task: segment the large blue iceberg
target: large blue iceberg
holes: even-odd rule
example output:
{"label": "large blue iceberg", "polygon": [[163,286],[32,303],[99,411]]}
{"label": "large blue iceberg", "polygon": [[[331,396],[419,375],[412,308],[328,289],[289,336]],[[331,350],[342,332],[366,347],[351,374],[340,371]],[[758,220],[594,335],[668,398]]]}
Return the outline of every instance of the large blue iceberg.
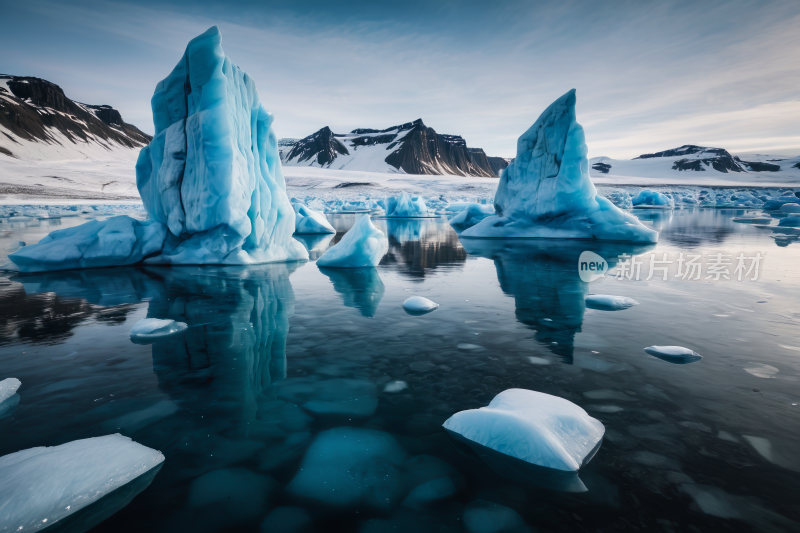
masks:
{"label": "large blue iceberg", "polygon": [[151,101],[156,135],[149,145],[141,150],[136,166],[137,185],[150,221],[142,222],[124,216],[53,233],[37,245],[22,248],[9,257],[23,272],[135,264],[144,261],[150,264],[244,264],[301,260],[309,258],[305,248],[292,237],[295,227],[295,215],[286,193],[275,133],[272,128],[273,117],[261,104],[254,81],[223,53],[219,28],[214,27],[189,42],[184,55],[169,76],[158,83]]}
{"label": "large blue iceberg", "polygon": [[494,238],[527,237],[589,239],[643,243],[657,243],[658,233],[646,227],[631,215],[622,211],[605,198],[599,195],[590,179],[584,130],[576,121],[575,105],[576,98],[574,88],[554,102],[542,113],[533,126],[518,139],[516,159],[502,172],[494,202],[497,215],[491,216],[463,232],[461,237],[490,237]]}

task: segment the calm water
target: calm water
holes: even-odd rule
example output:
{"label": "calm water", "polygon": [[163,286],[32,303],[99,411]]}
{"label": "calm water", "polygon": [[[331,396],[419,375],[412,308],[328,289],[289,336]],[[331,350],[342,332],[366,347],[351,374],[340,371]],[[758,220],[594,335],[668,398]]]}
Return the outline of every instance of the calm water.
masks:
{"label": "calm water", "polygon": [[[390,251],[377,269],[318,269],[313,260],[342,235],[303,238],[313,262],[241,268],[124,268],[24,276],[6,273],[0,277],[0,378],[20,378],[20,403],[0,416],[0,454],[116,432],[163,452],[167,460],[148,488],[93,531],[259,531],[327,531],[465,531],[465,510],[485,509],[494,532],[506,518],[514,531],[791,531],[800,528],[800,244],[795,236],[731,221],[746,210],[688,210],[635,213],[662,233],[657,247],[601,246],[589,242],[460,240],[443,219],[375,221],[390,237]],[[486,405],[495,394],[516,386],[568,398],[603,422],[607,433],[598,454],[580,473],[588,492],[565,493],[502,478],[477,459],[457,453],[440,426],[454,412]],[[588,284],[578,278],[578,255],[588,249],[613,262],[619,254],[639,255],[644,261],[641,280],[618,280],[610,275]],[[708,255],[732,254],[731,280],[686,280],[674,277],[680,253]],[[53,229],[82,222],[75,219],[0,221],[0,247],[7,252],[19,241],[34,242]],[[130,328],[144,317],[171,318],[189,324],[186,334],[148,345],[131,343]],[[643,347],[681,344],[703,355],[699,362],[677,365],[645,354]],[[583,299],[590,293],[630,296],[641,305],[618,312],[587,309]],[[758,280],[737,281],[733,272],[739,252],[749,257],[762,253]],[[408,316],[400,305],[410,295],[426,296],[442,306],[426,316]],[[646,281],[651,253],[673,260],[667,282],[658,274]],[[447,489],[423,491],[414,488],[447,476]],[[351,226],[357,214],[331,218],[340,233]],[[515,524],[506,511],[485,501],[514,509],[527,525]],[[323,445],[335,456],[318,453]]]}

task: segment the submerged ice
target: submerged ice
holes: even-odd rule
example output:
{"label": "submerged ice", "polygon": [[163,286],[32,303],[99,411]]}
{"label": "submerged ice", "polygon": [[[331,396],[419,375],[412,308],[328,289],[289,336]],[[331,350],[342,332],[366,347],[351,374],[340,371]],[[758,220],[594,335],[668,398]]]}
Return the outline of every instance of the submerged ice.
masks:
{"label": "submerged ice", "polygon": [[502,172],[494,201],[497,214],[489,217],[461,233],[465,237],[535,237],[589,239],[651,243],[658,241],[658,233],[646,227],[633,216],[620,210],[611,202],[598,194],[589,176],[587,150],[583,128],[576,121],[575,106],[576,100],[575,91],[571,90],[548,107],[531,127],[518,139],[516,159]]}

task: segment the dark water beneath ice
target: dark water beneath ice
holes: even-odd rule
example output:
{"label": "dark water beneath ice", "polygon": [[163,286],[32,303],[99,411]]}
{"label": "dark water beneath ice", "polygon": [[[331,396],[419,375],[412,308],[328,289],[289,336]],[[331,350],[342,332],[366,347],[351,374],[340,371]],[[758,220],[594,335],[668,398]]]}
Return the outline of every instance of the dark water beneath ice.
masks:
{"label": "dark water beneath ice", "polygon": [[[390,251],[377,269],[321,271],[313,262],[252,267],[125,268],[24,276],[0,275],[0,376],[21,379],[20,403],[0,417],[0,454],[116,432],[163,452],[167,460],[148,488],[93,531],[260,531],[365,531],[496,531],[505,519],[511,530],[566,531],[791,531],[800,528],[800,245],[794,237],[731,221],[742,209],[635,213],[662,233],[655,248],[557,241],[461,241],[443,219],[375,221],[390,237]],[[588,492],[564,493],[505,479],[477,460],[456,452],[440,424],[456,411],[485,406],[496,393],[515,386],[557,395],[577,403],[606,426],[606,438],[594,459],[580,473]],[[621,253],[648,254],[764,254],[759,281],[694,281],[671,279],[580,281],[577,257],[586,249],[610,259]],[[146,346],[129,340],[130,327],[144,317],[171,318],[189,324],[186,333]],[[0,246],[9,250],[17,240],[34,242],[56,227],[57,221],[3,222]],[[683,345],[703,355],[697,362],[677,366],[643,352],[650,345]],[[587,309],[583,298],[592,292],[636,298],[639,306],[616,312]],[[431,315],[409,316],[400,305],[411,295],[425,296],[441,304]],[[342,235],[303,239],[314,258]],[[334,216],[336,228],[344,232],[358,215]],[[488,520],[480,530],[475,509],[483,509]],[[525,524],[503,509],[479,501],[496,503],[516,511]],[[446,477],[446,484],[420,485]],[[301,465],[306,454],[318,460]],[[331,458],[317,453],[323,444]]]}

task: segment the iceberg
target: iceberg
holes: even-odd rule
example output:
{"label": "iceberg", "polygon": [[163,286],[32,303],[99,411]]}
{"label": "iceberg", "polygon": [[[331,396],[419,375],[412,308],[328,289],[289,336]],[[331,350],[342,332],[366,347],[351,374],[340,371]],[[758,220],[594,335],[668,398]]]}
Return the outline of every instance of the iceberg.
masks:
{"label": "iceberg", "polygon": [[495,214],[493,206],[474,203],[470,204],[451,219],[449,220],[449,224],[456,229],[468,228],[473,226],[488,217]]}
{"label": "iceberg", "polygon": [[21,381],[15,378],[6,378],[0,382],[0,404],[13,396],[21,385]]}
{"label": "iceberg", "polygon": [[783,218],[778,222],[778,226],[783,227],[800,227],[800,214],[792,214]]}
{"label": "iceberg", "polygon": [[69,442],[58,446],[30,448],[0,457],[0,531],[38,531],[62,520],[99,500],[112,492],[160,467],[164,460],[162,453],[137,443],[119,434],[114,434]]}
{"label": "iceberg", "polygon": [[372,224],[370,216],[365,214],[351,228],[337,244],[330,248],[318,258],[317,265],[323,267],[351,268],[370,267],[375,267],[388,250],[388,241],[385,235]]}
{"label": "iceberg", "polygon": [[385,202],[385,211],[387,217],[401,217],[405,218],[422,217],[426,217],[430,215],[423,197],[411,197],[407,192],[403,192],[400,197],[395,197],[387,198]]}
{"label": "iceberg", "polygon": [[413,315],[417,315],[426,314],[438,308],[439,304],[432,301],[426,298],[418,296],[412,296],[405,300],[403,304],[403,307],[406,312]]}
{"label": "iceberg", "polygon": [[582,408],[565,399],[539,392],[521,389],[509,389],[497,395],[487,407],[457,412],[442,425],[448,434],[463,450],[464,444],[503,476],[515,478],[521,476],[561,490],[582,491],[587,490],[577,477],[578,471],[589,462],[601,445],[605,429],[602,423],[588,415]]}
{"label": "iceberg", "polygon": [[642,190],[633,198],[632,203],[633,207],[646,208],[674,208],[674,200],[670,197],[656,191],[646,190]]}
{"label": "iceberg", "polygon": [[297,234],[335,234],[336,231],[323,214],[313,210],[301,203],[292,203],[295,214],[295,228],[294,232]]}
{"label": "iceberg", "polygon": [[131,329],[130,334],[131,338],[135,340],[153,340],[171,335],[178,332],[183,331],[187,328],[187,324],[170,319],[145,318],[141,320]]}
{"label": "iceberg", "polygon": [[645,352],[653,356],[674,364],[685,364],[695,362],[703,358],[702,356],[690,349],[679,346],[651,346],[644,349]]}
{"label": "iceberg", "polygon": [[766,201],[763,206],[763,209],[767,211],[776,210],[781,210],[785,204],[800,204],[800,199],[796,196],[790,194],[788,195],[784,195],[777,198],[773,198]]}
{"label": "iceberg", "polygon": [[590,178],[584,130],[576,121],[575,107],[576,97],[573,89],[551,104],[530,128],[518,139],[516,159],[502,172],[495,197],[494,204],[497,214],[464,231],[460,236],[481,238],[537,237],[569,239],[590,239],[644,243],[657,243],[658,233],[646,227],[635,217],[622,211],[606,198],[599,196]]}
{"label": "iceberg", "polygon": [[156,133],[149,145],[141,149],[136,166],[136,182],[149,220],[142,222],[126,217],[115,217],[104,222],[92,221],[78,227],[54,232],[36,245],[24,247],[8,257],[23,271],[30,272],[136,264],[144,261],[150,264],[217,264],[236,265],[309,259],[305,248],[292,237],[295,227],[295,215],[286,193],[276,136],[272,128],[273,117],[261,104],[254,80],[235,65],[223,52],[220,30],[215,26],[189,42],[184,55],[168,77],[157,84],[151,103]]}
{"label": "iceberg", "polygon": [[609,295],[592,294],[585,297],[586,306],[591,309],[614,311],[627,309],[640,304],[637,301],[629,297]]}
{"label": "iceberg", "polygon": [[793,203],[787,203],[782,206],[781,205],[780,211],[783,213],[795,214],[800,213],[800,205]]}

